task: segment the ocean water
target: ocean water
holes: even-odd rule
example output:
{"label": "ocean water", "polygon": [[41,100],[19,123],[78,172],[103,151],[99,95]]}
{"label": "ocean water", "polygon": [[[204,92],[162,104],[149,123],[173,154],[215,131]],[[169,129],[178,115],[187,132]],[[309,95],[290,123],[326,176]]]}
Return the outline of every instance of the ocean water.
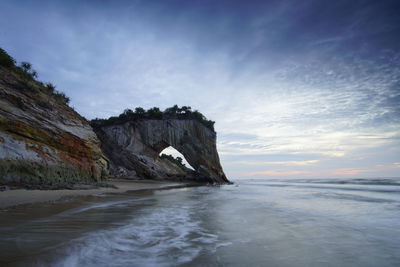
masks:
{"label": "ocean water", "polygon": [[15,208],[0,212],[0,265],[13,266],[308,266],[400,266],[400,179],[352,179],[348,180],[330,179],[308,180],[255,180],[238,180],[235,185],[216,187],[198,187],[153,191],[145,191],[128,194],[87,197],[57,204],[33,205]]}

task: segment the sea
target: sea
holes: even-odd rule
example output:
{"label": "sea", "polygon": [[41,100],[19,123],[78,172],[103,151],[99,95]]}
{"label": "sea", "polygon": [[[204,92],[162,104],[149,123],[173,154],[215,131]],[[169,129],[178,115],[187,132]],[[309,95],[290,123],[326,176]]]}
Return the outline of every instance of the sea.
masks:
{"label": "sea", "polygon": [[238,180],[232,185],[191,187],[152,191],[147,190],[121,194],[100,195],[80,198],[54,203],[25,205],[0,211],[0,266],[218,266],[342,266],[400,266],[400,178],[361,179],[272,179],[256,179]]}

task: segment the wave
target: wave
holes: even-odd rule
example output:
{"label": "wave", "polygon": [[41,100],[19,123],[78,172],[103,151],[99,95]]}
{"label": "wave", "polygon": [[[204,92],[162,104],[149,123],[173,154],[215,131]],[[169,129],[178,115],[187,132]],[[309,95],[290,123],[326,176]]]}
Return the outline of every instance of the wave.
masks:
{"label": "wave", "polygon": [[371,197],[364,196],[353,194],[348,194],[329,192],[319,192],[321,193],[317,193],[313,194],[313,197],[327,198],[334,199],[339,199],[357,201],[373,203],[397,203],[398,201],[390,199],[383,198]]}
{"label": "wave", "polygon": [[269,180],[264,179],[256,181],[252,180],[249,182],[245,182],[245,185],[252,186],[281,187],[300,188],[332,190],[355,191],[373,192],[384,193],[400,193],[400,178],[381,178],[383,179],[375,178],[371,179],[365,178],[357,178],[355,179],[346,179],[348,180],[340,179],[293,179],[287,180],[283,179]]}
{"label": "wave", "polygon": [[355,191],[375,192],[384,193],[400,193],[400,187],[380,188],[357,187],[342,187],[331,185],[333,186],[321,186],[315,185],[309,184],[311,185],[290,184],[264,184],[261,186],[274,187],[293,187],[300,188],[319,189],[334,190]]}
{"label": "wave", "polygon": [[395,177],[393,178],[351,178],[347,179],[337,178],[331,178],[319,179],[315,178],[311,179],[249,179],[243,180],[247,184],[252,183],[256,184],[265,183],[286,183],[289,185],[293,183],[316,184],[332,184],[345,185],[349,184],[360,185],[385,185],[400,186],[400,177]]}
{"label": "wave", "polygon": [[349,179],[308,179],[290,180],[286,180],[286,182],[307,183],[331,184],[345,184],[366,185],[387,185],[400,186],[400,178],[353,178]]}
{"label": "wave", "polygon": [[54,265],[59,266],[151,266],[166,266],[173,262],[178,265],[189,262],[200,253],[204,249],[214,250],[221,244],[217,244],[218,239],[217,235],[210,233],[200,225],[199,221],[192,219],[194,212],[188,208],[177,207],[173,208],[159,207],[148,211],[134,218],[123,226],[112,229],[93,232],[84,237],[73,241],[61,252],[65,256]]}

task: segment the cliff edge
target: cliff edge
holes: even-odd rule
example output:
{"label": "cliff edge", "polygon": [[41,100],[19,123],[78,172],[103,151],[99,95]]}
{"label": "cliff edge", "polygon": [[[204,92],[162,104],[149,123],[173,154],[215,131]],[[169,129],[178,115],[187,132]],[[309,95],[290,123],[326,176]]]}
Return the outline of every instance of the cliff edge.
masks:
{"label": "cliff edge", "polygon": [[15,62],[5,51],[1,49],[0,68],[0,183],[27,183],[48,184],[78,182],[89,182],[102,180],[107,173],[108,161],[101,151],[99,141],[88,122],[76,112],[67,104],[69,100],[64,94],[56,91],[54,86],[50,84],[46,85],[35,80],[36,74],[26,62],[20,66],[15,66]]}
{"label": "cliff edge", "polygon": [[[216,134],[213,127],[215,122],[206,119],[201,113],[186,106],[180,108],[176,105],[162,112],[157,108],[146,110],[137,107],[135,112],[128,109],[118,117],[112,117],[106,120],[96,119],[89,122],[68,105],[69,99],[50,83],[45,84],[35,79],[37,74],[26,61],[17,66],[15,60],[0,48],[0,184],[53,184],[95,182],[105,179],[109,174],[114,177],[125,178],[191,181],[213,183],[229,183],[222,169],[216,147]],[[194,170],[188,169],[173,157],[159,157],[160,152],[170,146],[182,153]]]}

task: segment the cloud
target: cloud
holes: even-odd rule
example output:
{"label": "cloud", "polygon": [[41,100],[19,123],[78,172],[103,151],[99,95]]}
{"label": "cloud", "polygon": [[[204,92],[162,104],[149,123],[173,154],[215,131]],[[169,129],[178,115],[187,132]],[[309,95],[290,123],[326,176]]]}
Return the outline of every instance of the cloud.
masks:
{"label": "cloud", "polygon": [[[339,170],[345,171],[362,169],[361,165],[388,164],[399,161],[394,150],[400,149],[400,90],[400,49],[397,45],[400,39],[399,17],[396,12],[399,1],[365,1],[362,6],[355,2],[343,1],[322,2],[311,1],[242,1],[104,1],[95,4],[89,1],[42,1],[40,6],[34,1],[6,1],[0,2],[0,8],[5,11],[0,19],[2,26],[0,45],[18,59],[32,62],[42,80],[54,82],[59,90],[64,91],[71,97],[73,107],[87,118],[106,117],[118,114],[126,108],[158,106],[162,109],[175,104],[192,106],[216,122],[221,160],[228,173],[276,172],[309,175],[341,175]],[[269,168],[280,168],[270,170],[260,169],[264,163]],[[385,169],[382,173],[393,174]]]}
{"label": "cloud", "polygon": [[234,163],[239,163],[245,165],[264,165],[262,166],[269,165],[275,165],[282,166],[280,165],[287,166],[306,166],[315,164],[319,162],[319,160],[304,160],[302,161],[248,161],[236,162]]}
{"label": "cloud", "polygon": [[[339,169],[321,170],[314,171],[300,170],[285,170],[281,169],[277,170],[271,170],[248,172],[243,172],[235,174],[244,177],[248,177],[271,178],[281,177],[292,178],[311,178],[326,177],[330,178],[339,177],[358,178],[363,177],[381,177],[375,168],[337,168]],[[378,167],[379,171],[387,170],[387,166],[383,167]]]}
{"label": "cloud", "polygon": [[396,162],[394,163],[393,164],[394,168],[400,168],[400,162]]}
{"label": "cloud", "polygon": [[271,176],[276,177],[276,176],[280,177],[283,176],[287,177],[288,176],[293,176],[306,175],[310,174],[309,172],[301,171],[262,171],[258,172],[245,172],[240,174],[246,177],[253,176],[264,176],[262,177]]}

